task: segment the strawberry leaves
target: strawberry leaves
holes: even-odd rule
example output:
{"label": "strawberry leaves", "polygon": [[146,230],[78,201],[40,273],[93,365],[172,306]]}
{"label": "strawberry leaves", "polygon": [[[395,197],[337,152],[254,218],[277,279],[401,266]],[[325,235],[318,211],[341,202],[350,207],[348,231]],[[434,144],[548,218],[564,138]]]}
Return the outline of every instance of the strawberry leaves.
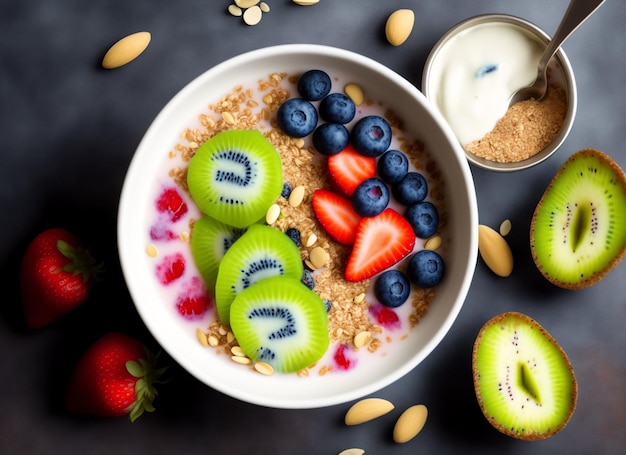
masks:
{"label": "strawberry leaves", "polygon": [[112,332],[101,337],[85,352],[75,367],[71,377],[66,396],[66,407],[71,413],[108,417],[127,415],[132,423],[145,412],[153,412],[155,408],[153,402],[158,394],[156,385],[166,383],[161,378],[167,368],[156,368],[158,356],[154,356],[136,339],[122,333]]}
{"label": "strawberry leaves", "polygon": [[88,249],[78,246],[76,247],[63,240],[58,240],[56,245],[57,250],[69,261],[63,266],[62,270],[75,276],[80,275],[85,284],[90,280],[98,280],[103,270],[103,264],[97,262]]}
{"label": "strawberry leaves", "polygon": [[145,412],[154,412],[155,410],[153,403],[158,394],[155,384],[162,384],[168,382],[159,379],[165,372],[168,368],[153,369],[159,354],[153,358],[147,350],[146,352],[151,360],[140,358],[138,361],[128,360],[125,365],[127,370],[130,375],[137,379],[135,386],[135,392],[136,398],[134,402],[125,409],[129,416],[130,421],[133,422]]}

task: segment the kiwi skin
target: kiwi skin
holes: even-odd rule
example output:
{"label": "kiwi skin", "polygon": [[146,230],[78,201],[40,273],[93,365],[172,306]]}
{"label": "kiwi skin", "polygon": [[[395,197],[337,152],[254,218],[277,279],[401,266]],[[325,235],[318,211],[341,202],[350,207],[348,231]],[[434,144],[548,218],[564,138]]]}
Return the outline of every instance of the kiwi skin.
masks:
{"label": "kiwi skin", "polygon": [[[616,267],[626,256],[626,236],[622,234],[626,231],[626,174],[612,158],[600,151],[593,149],[583,149],[570,156],[559,170],[548,186],[536,207],[531,220],[530,231],[530,247],[533,260],[538,269],[545,278],[553,284],[564,289],[577,290],[589,287],[597,283]],[[577,165],[573,162],[580,160],[593,159],[601,166],[608,170],[613,177],[611,181],[614,188],[605,190],[605,198],[612,190],[613,194],[609,196],[611,200],[613,219],[605,221],[609,223],[620,224],[616,221],[619,216],[623,220],[624,226],[614,226],[610,241],[616,242],[613,255],[607,263],[602,268],[590,270],[581,269],[581,276],[574,279],[563,277],[548,264],[544,263],[545,259],[539,254],[537,244],[537,229],[545,229],[545,222],[540,227],[539,220],[542,214],[545,220],[545,211],[549,209],[544,206],[549,195],[555,188],[562,176],[570,166]],[[571,258],[564,258],[561,260],[575,263],[577,259],[573,253]],[[562,226],[555,226],[554,229],[560,229]],[[610,240],[606,238],[602,240],[606,242]]]}
{"label": "kiwi skin", "polygon": [[[557,341],[538,323],[527,315],[516,312],[506,312],[493,317],[483,325],[476,338],[472,353],[472,373],[475,392],[480,409],[491,425],[503,434],[516,439],[531,441],[546,439],[561,431],[568,423],[575,411],[578,394],[578,386],[574,371],[568,356]],[[491,412],[487,407],[482,397],[481,386],[481,373],[478,362],[479,349],[485,332],[494,325],[500,325],[504,326],[512,324],[511,320],[520,325],[524,324],[537,331],[546,341],[552,345],[560,357],[566,369],[565,373],[570,378],[569,405],[567,413],[559,425],[541,431],[530,428],[525,428],[502,424]]]}

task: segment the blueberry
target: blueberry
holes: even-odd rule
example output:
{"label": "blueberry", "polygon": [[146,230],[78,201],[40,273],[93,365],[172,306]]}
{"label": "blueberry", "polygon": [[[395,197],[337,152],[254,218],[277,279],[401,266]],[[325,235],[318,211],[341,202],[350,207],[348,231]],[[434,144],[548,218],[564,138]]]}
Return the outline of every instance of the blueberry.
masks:
{"label": "blueberry", "polygon": [[346,124],[352,121],[356,113],[356,106],[350,97],[342,93],[332,93],[322,99],[318,108],[320,117],[328,122],[335,123]]}
{"label": "blueberry", "polygon": [[309,102],[300,98],[291,98],[282,103],[277,112],[277,119],[278,125],[283,132],[289,136],[297,138],[304,137],[310,134],[315,129],[318,119],[317,109]]}
{"label": "blueberry", "polygon": [[428,185],[426,180],[423,175],[417,172],[408,172],[400,181],[394,184],[391,189],[394,197],[399,203],[405,206],[410,206],[424,200],[428,193]]}
{"label": "blueberry", "polygon": [[398,307],[405,303],[410,293],[410,283],[406,275],[400,271],[393,269],[395,270],[388,270],[379,275],[374,286],[374,291],[376,296],[380,303],[388,307]]}
{"label": "blueberry", "polygon": [[330,300],[326,299],[325,298],[324,303],[327,314],[332,308],[332,302]]}
{"label": "blueberry", "polygon": [[351,197],[352,206],[357,214],[361,216],[368,217],[377,215],[383,211],[387,206],[389,202],[389,193],[386,184],[378,178],[372,177],[361,182],[354,191]]}
{"label": "blueberry", "polygon": [[392,136],[391,126],[384,118],[375,115],[371,115],[362,118],[355,124],[352,130],[351,137],[352,144],[356,150],[364,156],[373,157],[377,157],[383,154],[390,147]]}
{"label": "blueberry", "polygon": [[408,159],[405,154],[398,150],[389,150],[382,155],[378,161],[377,166],[378,175],[385,181],[390,184],[393,184],[398,182],[407,175],[409,166]]}
{"label": "blueberry", "polygon": [[302,74],[299,79],[297,85],[297,89],[300,95],[303,98],[309,101],[315,101],[320,100],[330,93],[332,83],[328,74],[321,70],[317,70],[310,70]]}
{"label": "blueberry", "polygon": [[305,286],[311,290],[315,289],[315,284],[314,279],[312,274],[310,270],[305,269],[303,272],[302,276],[301,281]]}
{"label": "blueberry", "polygon": [[322,154],[328,156],[337,154],[347,147],[349,143],[349,133],[347,129],[344,125],[336,123],[324,123],[315,129],[312,139],[314,147]]}
{"label": "blueberry", "polygon": [[301,247],[301,235],[299,230],[295,228],[288,228],[285,232],[286,235],[294,242],[297,247]]}
{"label": "blueberry", "polygon": [[435,234],[439,221],[439,216],[436,207],[431,203],[427,201],[423,201],[409,207],[405,212],[404,216],[412,227],[417,237],[424,239],[428,238]]}
{"label": "blueberry", "polygon": [[284,182],[282,191],[281,192],[281,196],[286,199],[288,199],[291,193],[292,189],[292,185],[288,182]]}
{"label": "blueberry", "polygon": [[409,260],[406,273],[409,280],[417,286],[423,288],[430,288],[435,286],[440,283],[443,278],[445,271],[444,263],[440,255],[433,251],[429,250],[421,250],[413,255]]}

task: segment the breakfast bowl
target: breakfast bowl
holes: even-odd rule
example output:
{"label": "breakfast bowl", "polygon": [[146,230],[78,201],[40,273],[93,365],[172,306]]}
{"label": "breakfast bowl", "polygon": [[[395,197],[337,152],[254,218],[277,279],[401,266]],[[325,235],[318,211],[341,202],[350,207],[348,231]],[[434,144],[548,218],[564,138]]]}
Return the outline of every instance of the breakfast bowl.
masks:
{"label": "breakfast bowl", "polygon": [[485,14],[467,19],[455,25],[443,35],[431,50],[423,70],[422,91],[437,107],[449,123],[462,146],[470,163],[488,170],[506,172],[521,170],[537,165],[551,156],[565,141],[573,125],[577,108],[577,90],[572,67],[563,49],[557,51],[548,65],[548,93],[543,100],[525,102],[507,110],[509,98],[518,90],[533,83],[536,77],[540,57],[550,40],[549,35],[531,22],[511,15]]}
{"label": "breakfast bowl", "polygon": [[[275,408],[316,408],[347,402],[378,391],[410,372],[432,352],[450,330],[466,298],[475,267],[477,250],[477,204],[471,173],[461,147],[441,115],[412,84],[378,62],[348,51],[324,46],[296,44],[265,48],[237,56],[208,70],[184,87],[158,114],[140,142],[125,177],[118,213],[118,249],[124,277],[137,311],[154,338],[179,365],[207,386],[244,402]],[[439,229],[430,239],[416,238],[413,250],[435,249],[445,263],[445,276],[435,288],[413,288],[411,300],[396,308],[382,307],[375,298],[372,284],[376,277],[351,284],[331,274],[325,284],[315,281],[313,289],[327,308],[329,342],[325,353],[311,366],[287,373],[272,371],[272,366],[241,354],[237,348],[237,334],[221,323],[214,296],[191,251],[198,219],[204,216],[187,189],[188,164],[200,147],[220,130],[258,130],[281,152],[284,180],[294,189],[304,185],[306,192],[296,204],[281,193],[277,200],[281,215],[265,217],[256,224],[274,227],[290,221],[299,234],[304,267],[317,280],[336,262],[341,270],[343,258],[312,214],[298,219],[290,210],[307,210],[326,158],[317,154],[310,137],[288,138],[276,125],[276,111],[284,100],[297,97],[297,77],[311,69],[324,71],[332,81],[332,92],[362,93],[365,99],[357,104],[355,120],[380,113],[393,128],[393,146],[405,151],[415,169],[426,176],[430,190],[427,197],[439,210]],[[326,250],[327,263],[315,266],[311,250]],[[356,296],[347,295],[340,289],[364,286]],[[383,246],[371,245],[372,255]],[[344,305],[358,305],[345,312]],[[225,267],[220,263],[217,280]],[[283,154],[296,153],[287,160]],[[334,291],[322,293],[330,285]]]}

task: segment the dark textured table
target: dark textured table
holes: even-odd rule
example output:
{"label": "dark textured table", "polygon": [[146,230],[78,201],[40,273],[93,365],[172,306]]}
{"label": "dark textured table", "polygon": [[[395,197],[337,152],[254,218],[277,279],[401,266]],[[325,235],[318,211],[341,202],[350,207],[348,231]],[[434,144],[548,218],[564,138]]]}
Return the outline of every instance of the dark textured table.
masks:
{"label": "dark textured table", "polygon": [[[272,10],[253,28],[226,13],[229,1],[122,1],[92,2],[69,0],[61,2],[0,0],[0,211],[2,218],[0,258],[3,295],[0,310],[0,450],[6,454],[254,453],[259,454],[332,453],[358,446],[368,453],[585,454],[626,454],[625,378],[626,265],[622,264],[597,286],[573,293],[550,286],[536,271],[529,252],[528,232],[531,213],[552,176],[570,154],[588,146],[608,152],[626,169],[625,132],[626,82],[626,1],[609,0],[564,46],[578,79],[579,107],[574,129],[561,149],[541,166],[512,174],[500,174],[473,168],[481,222],[496,227],[507,217],[514,223],[509,239],[516,261],[513,275],[505,279],[494,276],[479,259],[466,303],[447,337],[424,362],[402,379],[375,394],[393,401],[398,409],[420,402],[429,406],[430,417],[422,433],[408,444],[396,445],[390,438],[396,415],[357,427],[346,427],[342,420],[348,404],[311,410],[276,410],[245,404],[208,388],[167,358],[171,382],[162,387],[156,411],[131,424],[125,419],[78,419],[66,414],[60,401],[69,370],[88,343],[109,330],[122,330],[159,349],[135,311],[122,277],[116,251],[116,209],[126,169],[140,138],[162,106],[189,81],[223,60],[249,50],[282,43],[320,43],[345,48],[379,60],[420,87],[422,69],[430,48],[451,25],[481,12],[521,15],[553,34],[568,1],[425,0],[412,1],[322,0],[316,6],[300,7],[287,0],[266,0]],[[574,365],[580,389],[577,409],[567,428],[549,440],[527,443],[504,437],[483,419],[473,392],[470,363],[471,348],[479,327],[492,316],[507,310],[521,311],[536,319],[562,344]],[[68,227],[89,243],[106,265],[106,277],[85,305],[48,328],[29,332],[22,321],[17,282],[18,263],[27,244],[38,231],[51,226]],[[121,37],[141,29],[152,32],[152,42],[145,53],[129,65],[116,70],[102,70],[99,65],[105,50]],[[408,41],[396,49],[385,42],[383,29],[387,15],[401,6],[414,9],[417,23]]]}

